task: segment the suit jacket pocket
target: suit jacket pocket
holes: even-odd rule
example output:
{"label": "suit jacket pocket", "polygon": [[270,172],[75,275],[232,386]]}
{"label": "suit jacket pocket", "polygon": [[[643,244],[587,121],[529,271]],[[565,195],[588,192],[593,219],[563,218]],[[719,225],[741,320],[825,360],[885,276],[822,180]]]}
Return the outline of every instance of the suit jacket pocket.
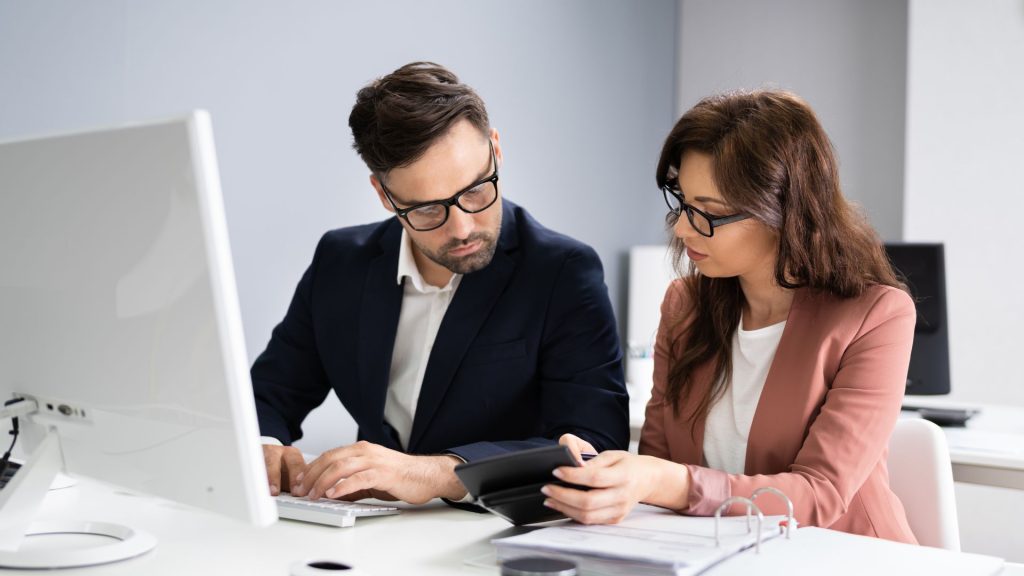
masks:
{"label": "suit jacket pocket", "polygon": [[526,344],[525,339],[521,339],[513,341],[499,344],[483,345],[471,347],[467,352],[463,362],[465,366],[488,364],[508,360],[522,358],[526,356]]}

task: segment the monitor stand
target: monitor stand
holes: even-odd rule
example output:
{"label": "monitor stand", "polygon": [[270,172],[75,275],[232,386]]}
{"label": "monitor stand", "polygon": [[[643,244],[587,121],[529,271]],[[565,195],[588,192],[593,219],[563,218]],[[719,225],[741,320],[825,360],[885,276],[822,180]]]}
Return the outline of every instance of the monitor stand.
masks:
{"label": "monitor stand", "polygon": [[[35,451],[0,493],[0,568],[19,569],[50,569],[80,567],[111,563],[141,555],[153,549],[157,540],[146,532],[118,524],[87,521],[32,522],[55,476],[62,468],[62,457],[57,433],[51,428]],[[112,542],[91,547],[67,549],[46,547],[23,548],[25,538],[45,538],[49,536],[65,536],[70,534],[78,534],[101,537]]]}

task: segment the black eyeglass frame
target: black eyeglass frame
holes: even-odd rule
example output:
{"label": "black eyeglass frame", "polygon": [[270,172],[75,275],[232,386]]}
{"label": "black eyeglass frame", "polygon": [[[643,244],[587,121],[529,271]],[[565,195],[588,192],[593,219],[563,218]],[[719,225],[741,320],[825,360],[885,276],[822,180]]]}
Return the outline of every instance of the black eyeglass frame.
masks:
{"label": "black eyeglass frame", "polygon": [[[686,203],[682,195],[677,192],[671,186],[676,182],[672,180],[662,187],[665,202],[671,212],[677,220],[684,210],[687,214],[687,218],[692,228],[704,237],[713,237],[716,228],[727,224],[744,220],[750,218],[750,214],[739,213],[725,216],[715,216]],[[694,221],[694,212],[700,215],[708,221],[710,228],[710,233],[705,233],[698,228]],[[678,209],[673,207],[670,199],[670,195],[676,199],[680,205]]]}
{"label": "black eyeglass frame", "polygon": [[[450,207],[456,206],[465,213],[474,214],[482,212],[494,205],[500,195],[498,187],[499,175],[492,141],[488,138],[491,160],[491,164],[494,168],[492,174],[475,182],[446,199],[437,200],[418,204],[405,208],[399,208],[382,179],[378,179],[387,199],[394,209],[396,216],[403,218],[414,230],[424,232],[437,229],[445,225],[450,215]],[[495,195],[491,202],[478,210],[470,210],[458,203],[461,197],[475,188],[488,182],[493,183],[495,190]],[[445,216],[438,225],[427,228],[419,228],[410,221],[408,214],[414,210],[433,205],[440,205],[445,207]]]}

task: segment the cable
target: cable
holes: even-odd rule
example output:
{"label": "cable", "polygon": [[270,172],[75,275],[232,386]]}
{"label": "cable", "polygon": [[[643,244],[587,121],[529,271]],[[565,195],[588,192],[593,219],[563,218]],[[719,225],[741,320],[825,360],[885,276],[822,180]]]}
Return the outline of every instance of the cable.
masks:
{"label": "cable", "polygon": [[[13,438],[9,447],[0,460],[0,479],[6,473],[11,455],[17,441],[19,434],[19,424],[18,417],[11,417],[12,425],[12,429],[8,432]],[[4,403],[4,406],[8,406],[25,400],[21,398],[15,398],[9,400]]]}

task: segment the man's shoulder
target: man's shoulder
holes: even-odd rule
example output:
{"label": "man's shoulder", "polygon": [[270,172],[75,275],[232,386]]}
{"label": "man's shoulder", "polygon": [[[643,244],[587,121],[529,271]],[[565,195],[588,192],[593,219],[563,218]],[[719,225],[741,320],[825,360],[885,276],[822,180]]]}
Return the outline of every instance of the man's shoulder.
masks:
{"label": "man's shoulder", "polygon": [[343,270],[347,276],[360,273],[382,256],[394,258],[396,267],[401,237],[401,227],[393,218],[380,222],[334,229],[323,234],[315,250],[311,267],[314,273],[321,277],[334,277],[330,275]]}
{"label": "man's shoulder", "polygon": [[592,247],[585,243],[564,233],[553,230],[538,222],[528,211],[517,205],[512,205],[512,211],[514,215],[518,234],[520,247],[532,258],[555,260],[562,260],[571,255],[579,255],[583,257],[596,257],[596,253]]}
{"label": "man's shoulder", "polygon": [[393,234],[400,238],[400,230],[391,230],[399,225],[393,219],[378,222],[334,229],[324,233],[317,248],[318,255],[323,255],[343,253],[356,253],[368,250],[376,252],[380,251],[382,243]]}

